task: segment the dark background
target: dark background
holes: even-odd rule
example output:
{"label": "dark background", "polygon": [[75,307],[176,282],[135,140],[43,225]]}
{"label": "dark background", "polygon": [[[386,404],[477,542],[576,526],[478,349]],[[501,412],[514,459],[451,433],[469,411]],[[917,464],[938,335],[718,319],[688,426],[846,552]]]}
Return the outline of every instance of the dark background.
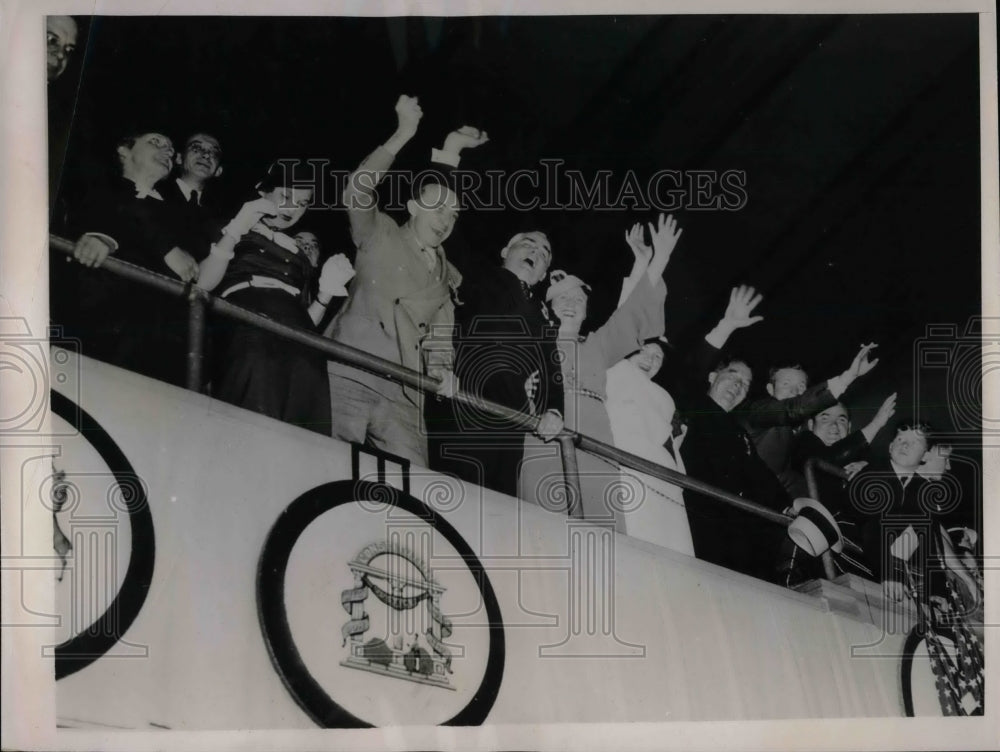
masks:
{"label": "dark background", "polygon": [[[80,50],[67,73],[49,89],[54,111],[67,113],[72,129],[60,193],[68,204],[114,168],[114,145],[121,135],[154,130],[169,134],[179,146],[193,130],[215,133],[223,143],[225,171],[215,190],[227,204],[238,207],[271,160],[288,156],[329,158],[333,167],[349,171],[395,128],[394,103],[400,92],[418,96],[424,111],[420,132],[401,155],[397,166],[420,169],[448,131],[468,122],[490,132],[490,144],[464,154],[463,167],[482,170],[540,169],[539,158],[558,158],[587,175],[601,168],[645,177],[659,169],[744,170],[748,203],[738,212],[678,210],[684,233],[668,271],[667,335],[680,347],[706,332],[722,314],[731,286],[749,282],[764,291],[763,323],[734,335],[732,345],[755,367],[755,391],[762,390],[770,364],[797,362],[819,379],[844,370],[862,342],[879,342],[880,366],[846,395],[859,427],[890,391],[899,391],[898,418],[919,417],[950,433],[971,472],[980,460],[981,376],[978,339],[962,339],[981,307],[978,21],[974,14],[852,16],[646,16],[411,18],[102,17],[81,20]],[[554,243],[555,263],[594,284],[589,321],[598,325],[609,314],[632,258],[622,234],[634,221],[654,219],[653,211],[559,211],[465,212],[460,222],[463,239],[450,253],[464,274],[490,267],[511,233],[528,228],[545,229]],[[300,224],[317,231],[327,252],[352,251],[343,212],[314,210]],[[941,325],[931,342],[922,343],[930,325]],[[888,429],[875,448],[884,452]]]}

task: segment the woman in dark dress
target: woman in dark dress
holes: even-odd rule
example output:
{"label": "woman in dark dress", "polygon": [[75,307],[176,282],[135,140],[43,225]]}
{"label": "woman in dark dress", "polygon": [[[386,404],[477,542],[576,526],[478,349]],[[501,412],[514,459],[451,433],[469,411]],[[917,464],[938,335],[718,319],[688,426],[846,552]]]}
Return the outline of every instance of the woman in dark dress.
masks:
{"label": "woman in dark dress", "polygon": [[[297,223],[312,202],[314,186],[291,166],[274,164],[257,187],[260,198],[247,202],[228,225],[206,261],[202,263],[199,284],[207,289],[217,289],[223,299],[295,328],[313,330],[334,295],[346,295],[345,284],[354,274],[349,261],[341,253],[328,260],[322,270],[317,298],[310,302],[310,285],[316,267],[286,231]],[[238,322],[222,319],[217,326],[218,347],[213,379],[213,395],[228,402],[329,436],[331,415],[326,357],[301,345]]]}

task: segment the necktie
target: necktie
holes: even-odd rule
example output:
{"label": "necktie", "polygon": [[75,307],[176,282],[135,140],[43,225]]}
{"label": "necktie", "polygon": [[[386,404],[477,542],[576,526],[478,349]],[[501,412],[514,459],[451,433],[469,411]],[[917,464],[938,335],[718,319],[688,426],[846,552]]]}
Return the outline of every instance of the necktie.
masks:
{"label": "necktie", "polygon": [[429,271],[433,272],[436,266],[437,260],[436,255],[434,250],[429,248],[421,248],[420,251],[422,260],[423,260]]}
{"label": "necktie", "polygon": [[197,191],[192,190],[188,197],[188,202],[190,205],[199,206],[198,194]]}

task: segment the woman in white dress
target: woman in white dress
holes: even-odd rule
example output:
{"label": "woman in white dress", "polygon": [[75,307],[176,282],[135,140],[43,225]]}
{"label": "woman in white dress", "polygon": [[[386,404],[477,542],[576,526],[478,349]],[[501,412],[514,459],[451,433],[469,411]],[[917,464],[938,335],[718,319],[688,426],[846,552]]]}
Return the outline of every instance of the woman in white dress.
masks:
{"label": "woman in white dress", "polygon": [[[589,286],[577,277],[558,270],[549,273],[552,283],[545,296],[559,324],[557,344],[565,397],[564,412],[565,427],[610,444],[613,438],[605,405],[607,370],[648,339],[662,334],[666,289],[661,277],[681,231],[672,217],[663,216],[655,234],[656,252],[640,258],[637,251],[628,291],[606,323],[585,336],[579,334],[586,317]],[[583,518],[593,520],[614,520],[616,531],[625,533],[623,492],[618,466],[588,452],[577,451]],[[524,458],[520,468],[519,493],[521,498],[551,508],[561,508],[566,502],[559,449],[533,436],[525,438]]]}
{"label": "woman in white dress", "polygon": [[[686,473],[680,451],[687,426],[674,436],[675,403],[670,394],[652,380],[660,370],[664,357],[663,339],[652,339],[608,370],[606,407],[616,447],[678,472]],[[693,546],[681,487],[625,467],[621,471],[623,484],[630,501],[626,504],[625,527],[628,535],[694,556]],[[625,237],[638,259],[652,257],[652,249],[643,243],[641,228],[637,223]],[[638,276],[644,269],[635,270],[624,283],[620,303],[628,298]],[[658,235],[650,228],[654,242]]]}

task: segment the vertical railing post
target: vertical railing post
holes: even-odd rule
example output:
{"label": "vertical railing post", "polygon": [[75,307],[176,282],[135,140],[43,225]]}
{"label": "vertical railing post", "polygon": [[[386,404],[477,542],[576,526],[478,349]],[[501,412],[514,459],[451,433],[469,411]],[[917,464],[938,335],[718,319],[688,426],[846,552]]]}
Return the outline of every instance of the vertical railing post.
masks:
{"label": "vertical railing post", "polygon": [[558,437],[563,469],[564,488],[567,501],[567,512],[569,516],[583,519],[582,496],[576,450],[572,436],[568,434],[563,434]]}
{"label": "vertical railing post", "polygon": [[[815,467],[812,460],[808,460],[805,464],[804,471],[809,497],[822,503],[819,497],[818,487],[815,476]],[[823,566],[826,579],[833,580],[836,576],[836,569],[833,560],[831,551],[828,549],[821,555],[821,559]]]}
{"label": "vertical railing post", "polygon": [[203,385],[202,377],[204,353],[206,302],[206,294],[198,287],[191,285],[188,294],[188,320],[187,343],[186,386],[189,390],[201,392]]}

